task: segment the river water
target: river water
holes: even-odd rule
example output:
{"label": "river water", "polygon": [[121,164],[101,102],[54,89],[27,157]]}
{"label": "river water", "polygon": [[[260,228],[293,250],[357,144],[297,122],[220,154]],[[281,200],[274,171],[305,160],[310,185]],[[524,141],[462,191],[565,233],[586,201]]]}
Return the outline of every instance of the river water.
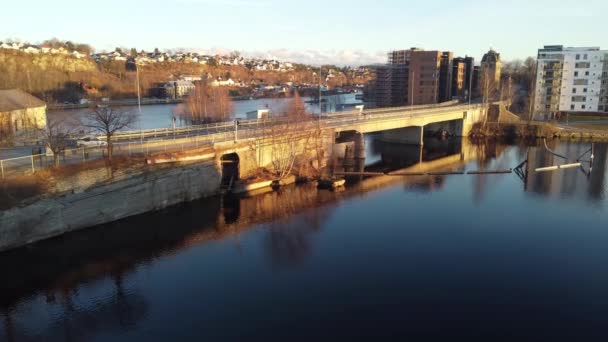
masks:
{"label": "river water", "polygon": [[[173,126],[173,117],[179,104],[163,104],[159,105],[147,105],[141,106],[141,114],[135,124],[129,128],[133,130],[140,129],[169,128]],[[246,113],[254,110],[269,108],[272,112],[279,113],[285,110],[291,100],[290,98],[265,98],[263,99],[258,99],[238,101],[233,101],[233,117],[242,119],[246,117]],[[322,98],[326,101],[323,106],[323,112],[331,112],[340,111],[344,108],[340,105],[349,104],[349,105],[363,103],[356,99],[354,94],[329,95]],[[70,110],[50,111],[47,115],[64,118],[67,116],[77,118],[87,113],[90,109],[79,109],[77,110]],[[312,113],[319,113],[319,105],[312,103],[306,103],[306,108]],[[138,111],[137,106],[132,106],[124,108],[134,111]],[[186,125],[186,123],[178,120],[177,126]],[[304,102],[311,98],[303,97]],[[350,106],[345,109],[351,109],[354,107]]]}
{"label": "river water", "polygon": [[[512,168],[528,159],[520,174],[350,178],[344,191],[318,190],[311,185],[293,186],[245,198],[210,198],[83,231],[0,255],[0,264],[3,274],[0,290],[0,341],[182,341],[263,339],[302,340],[381,336],[418,341],[431,337],[444,341],[468,340],[603,341],[608,337],[608,224],[607,145],[596,144],[593,170],[570,169],[547,173],[535,173],[534,168],[563,162],[541,146],[491,144],[473,145],[465,141],[425,141],[425,149],[385,143],[367,135],[366,170],[492,170]],[[574,160],[590,147],[589,143],[551,142],[549,148]]]}

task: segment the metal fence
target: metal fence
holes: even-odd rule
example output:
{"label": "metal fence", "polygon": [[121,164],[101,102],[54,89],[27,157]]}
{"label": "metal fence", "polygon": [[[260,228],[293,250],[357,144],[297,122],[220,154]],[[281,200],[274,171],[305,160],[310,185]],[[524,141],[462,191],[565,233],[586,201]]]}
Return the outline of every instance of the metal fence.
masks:
{"label": "metal fence", "polygon": [[[155,139],[140,141],[117,142],[113,144],[113,156],[119,156],[138,154],[146,156],[154,153],[183,151],[210,146],[217,142],[231,141],[235,139],[235,133],[232,131],[206,135],[182,137],[171,139]],[[5,159],[0,160],[0,176],[3,180],[12,177],[32,174],[42,169],[55,166],[55,159],[52,153],[41,153],[21,157]],[[97,159],[105,158],[107,149],[104,145],[103,147],[84,147],[72,149],[67,149],[57,155],[57,165],[61,166],[74,165]]]}

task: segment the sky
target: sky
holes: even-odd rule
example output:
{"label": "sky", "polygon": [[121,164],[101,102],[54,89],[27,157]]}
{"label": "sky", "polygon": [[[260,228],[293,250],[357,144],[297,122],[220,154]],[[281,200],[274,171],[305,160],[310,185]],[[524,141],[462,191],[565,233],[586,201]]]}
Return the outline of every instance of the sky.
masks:
{"label": "sky", "polygon": [[456,56],[472,55],[477,61],[491,47],[500,52],[503,60],[514,60],[536,55],[536,51],[544,45],[597,46],[608,48],[608,21],[604,18],[608,10],[608,0],[589,0],[579,3],[550,0],[506,0],[501,2],[489,0],[454,1],[438,0],[369,0],[365,1],[319,0],[290,1],[286,0],[117,0],[93,1],[71,0],[20,0],[4,4],[0,20],[0,40],[9,38],[34,43],[54,37],[59,39],[91,44],[97,51],[113,50],[116,46],[149,50],[180,49],[211,53],[238,50],[244,56],[267,57],[312,64],[329,63],[340,65],[357,65],[386,62],[386,51],[419,47],[429,50],[453,51]]}

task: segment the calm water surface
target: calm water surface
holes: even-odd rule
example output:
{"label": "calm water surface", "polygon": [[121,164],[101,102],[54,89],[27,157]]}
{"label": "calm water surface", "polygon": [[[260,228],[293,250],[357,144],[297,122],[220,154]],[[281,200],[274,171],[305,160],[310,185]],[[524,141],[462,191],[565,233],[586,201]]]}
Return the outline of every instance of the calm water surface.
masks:
{"label": "calm water surface", "polygon": [[[264,339],[301,340],[343,337],[370,339],[373,335],[418,341],[433,337],[444,341],[463,340],[605,341],[608,336],[608,228],[607,145],[595,145],[595,163],[590,177],[578,168],[541,174],[532,169],[563,162],[540,147],[493,145],[475,146],[459,141],[427,141],[421,155],[417,148],[384,143],[368,137],[365,165],[348,166],[370,170],[467,170],[512,168],[528,159],[520,175],[351,178],[343,192],[318,191],[312,186],[295,186],[246,198],[204,200],[72,234],[0,256],[3,275],[0,290],[0,341],[180,341]],[[549,143],[552,149],[574,159],[591,147],[585,143]]]}
{"label": "calm water surface", "polygon": [[[141,107],[142,112],[136,124],[129,128],[134,130],[141,129],[168,128],[172,127],[174,113],[179,105],[173,104],[162,104],[160,105],[145,105]],[[260,109],[268,108],[275,112],[282,112],[290,102],[291,98],[268,98],[266,99],[260,99],[237,101],[233,101],[233,116],[236,118],[246,118],[246,113],[252,111]],[[355,94],[330,95],[323,98],[327,100],[327,105],[324,105],[323,112],[334,112],[342,110],[341,104],[348,104],[361,103],[361,101],[355,99]],[[50,111],[48,116],[59,116],[63,117],[66,115],[74,117],[79,117],[90,111],[87,109]],[[315,114],[319,112],[319,105],[306,103],[306,108],[311,112]],[[138,111],[137,105],[136,106],[124,107],[134,111]],[[185,125],[186,123],[177,121],[177,125]],[[305,101],[311,98],[303,98]],[[352,110],[352,106],[347,108]]]}

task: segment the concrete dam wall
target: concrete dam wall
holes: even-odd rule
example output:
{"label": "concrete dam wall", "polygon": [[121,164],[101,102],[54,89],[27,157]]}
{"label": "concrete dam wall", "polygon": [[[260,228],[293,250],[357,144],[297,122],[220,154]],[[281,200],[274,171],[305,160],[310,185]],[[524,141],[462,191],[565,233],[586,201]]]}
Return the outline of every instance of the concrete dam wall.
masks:
{"label": "concrete dam wall", "polygon": [[27,206],[14,208],[0,212],[0,251],[16,248],[27,244],[84,228],[106,223],[128,217],[165,208],[172,205],[218,194],[220,185],[221,175],[215,160],[182,166],[152,170],[132,175],[124,179],[90,188],[86,191],[40,200]]}

